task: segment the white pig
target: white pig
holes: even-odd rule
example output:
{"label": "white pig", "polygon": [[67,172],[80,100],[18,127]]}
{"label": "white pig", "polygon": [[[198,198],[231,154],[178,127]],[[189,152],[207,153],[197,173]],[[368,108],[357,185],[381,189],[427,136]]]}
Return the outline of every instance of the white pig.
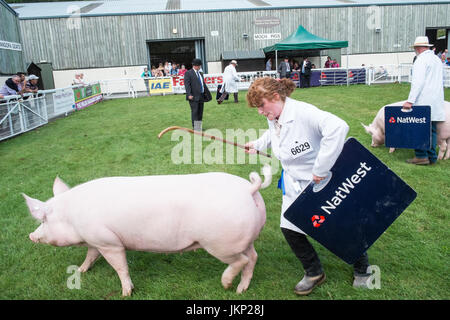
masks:
{"label": "white pig", "polygon": [[202,248],[221,261],[228,265],[221,278],[222,285],[226,290],[230,287],[234,278],[242,271],[241,280],[237,288],[237,294],[245,291],[249,287],[257,257],[253,243],[258,236],[266,221],[266,214],[264,201],[258,190],[267,187],[271,181],[270,167],[265,167],[263,171],[265,178],[263,183],[259,175],[253,171],[250,175],[251,183],[240,177],[224,173],[209,173],[182,175],[170,175],[131,177],[115,177],[103,178],[86,182],[71,189],[57,177],[53,187],[54,197],[45,202],[23,195],[32,216],[42,223],[29,237],[33,242],[62,246],[80,245],[88,247],[87,256],[79,271],[84,272],[88,270],[101,254],[117,272],[121,282],[123,296],[131,295],[133,284],[129,275],[125,249],[166,253],[182,252]]}
{"label": "white pig", "polygon": [[[439,153],[438,158],[439,160],[446,159],[450,159],[450,102],[444,101],[444,106],[446,117],[445,121],[438,122],[437,127],[437,144],[439,147]],[[372,123],[368,126],[361,123],[365,129],[367,133],[371,134],[372,138],[371,147],[377,147],[383,145],[385,142],[385,127],[384,110],[385,106],[383,106],[378,112]],[[390,106],[402,106],[405,101],[401,101],[387,105]],[[390,152],[392,152],[396,149],[390,147]]]}

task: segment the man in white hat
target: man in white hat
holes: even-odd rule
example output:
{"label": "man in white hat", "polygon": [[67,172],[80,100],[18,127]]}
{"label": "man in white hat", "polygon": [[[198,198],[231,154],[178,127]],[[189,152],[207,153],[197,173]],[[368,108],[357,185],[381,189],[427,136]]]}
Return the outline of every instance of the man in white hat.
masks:
{"label": "man in white hat", "polygon": [[240,78],[237,74],[236,68],[237,64],[237,60],[231,60],[230,64],[224,69],[223,80],[223,85],[220,92],[222,93],[216,103],[221,104],[228,95],[228,94],[233,93],[234,97],[234,102],[238,104],[238,87],[237,82],[239,82]]}
{"label": "man in white hat", "polygon": [[28,80],[26,84],[26,92],[37,93],[39,89],[38,86],[38,79],[40,78],[33,74],[31,74],[28,78]]}
{"label": "man in white hat", "polygon": [[437,138],[436,126],[438,121],[445,121],[443,81],[443,64],[430,48],[434,45],[430,44],[427,36],[418,36],[412,46],[416,54],[416,58],[413,66],[411,88],[407,101],[403,105],[403,109],[411,109],[413,105],[429,105],[431,108],[432,134],[432,144],[430,150],[420,150],[416,149],[414,158],[406,160],[408,164],[423,165],[434,164],[437,160],[436,146]]}

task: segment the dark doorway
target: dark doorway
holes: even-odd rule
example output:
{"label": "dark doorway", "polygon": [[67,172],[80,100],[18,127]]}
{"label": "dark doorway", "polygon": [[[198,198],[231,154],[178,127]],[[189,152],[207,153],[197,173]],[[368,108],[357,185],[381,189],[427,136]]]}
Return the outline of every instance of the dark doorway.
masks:
{"label": "dark doorway", "polygon": [[163,65],[167,60],[167,62],[179,64],[180,68],[183,63],[187,70],[192,67],[191,63],[194,58],[200,58],[203,63],[202,67],[204,72],[207,73],[207,64],[205,60],[204,43],[204,39],[184,39],[175,41],[173,39],[167,40],[148,41],[149,67],[151,68],[156,67],[157,69],[160,63]]}
{"label": "dark doorway", "polygon": [[429,39],[429,43],[433,44],[436,49],[436,53],[442,52],[446,49],[448,49],[449,39],[449,34],[450,28],[448,27],[441,27],[437,28],[427,28],[426,31],[426,35]]}

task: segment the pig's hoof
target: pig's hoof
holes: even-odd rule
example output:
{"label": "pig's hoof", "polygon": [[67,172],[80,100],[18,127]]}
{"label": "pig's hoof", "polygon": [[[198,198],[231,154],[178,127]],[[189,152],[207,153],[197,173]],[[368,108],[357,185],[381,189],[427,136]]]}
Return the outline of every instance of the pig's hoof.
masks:
{"label": "pig's hoof", "polygon": [[237,294],[241,294],[242,293],[248,289],[248,284],[239,284],[237,289],[236,292]]}
{"label": "pig's hoof", "polygon": [[83,273],[88,271],[89,269],[89,267],[83,266],[83,265],[79,267],[78,270],[79,272]]}
{"label": "pig's hoof", "polygon": [[124,296],[131,296],[132,292],[132,287],[128,287],[130,288],[123,288],[122,295],[122,296],[126,297]]}
{"label": "pig's hoof", "polygon": [[222,279],[222,284],[225,290],[229,289],[232,285],[232,281]]}

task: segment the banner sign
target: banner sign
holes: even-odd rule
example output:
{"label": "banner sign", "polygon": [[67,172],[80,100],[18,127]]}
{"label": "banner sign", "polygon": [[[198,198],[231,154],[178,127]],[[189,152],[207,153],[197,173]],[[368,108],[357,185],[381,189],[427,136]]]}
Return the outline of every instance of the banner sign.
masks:
{"label": "banner sign", "polygon": [[431,146],[431,110],[430,106],[414,106],[408,111],[402,111],[402,106],[386,106],[384,111],[385,113],[385,146],[392,148],[402,148],[428,150]]}
{"label": "banner sign", "polygon": [[75,106],[77,110],[80,110],[87,107],[102,101],[103,97],[101,93],[101,87],[99,83],[94,84],[81,87],[75,88],[73,90],[75,98]]}
{"label": "banner sign", "polygon": [[266,33],[262,34],[254,34],[254,40],[258,41],[259,40],[280,40],[281,38],[281,33]]}
{"label": "banner sign", "polygon": [[[238,72],[237,75],[242,79],[238,84],[238,90],[247,90],[255,79],[266,76],[277,78],[277,71],[258,71],[256,72]],[[223,84],[223,74],[219,73],[220,74],[204,74],[204,79],[206,84],[210,90],[212,92],[217,90],[218,86]],[[172,78],[173,92],[177,94],[185,94],[184,81],[184,76],[174,76]]]}
{"label": "banner sign", "polygon": [[[347,84],[347,69],[328,68],[330,69],[315,69],[311,70],[310,83],[311,87],[325,85],[342,85]],[[366,84],[366,71],[365,67],[360,69],[349,69],[349,84]],[[291,80],[299,87],[301,86],[301,80],[300,71],[293,71],[290,76]]]}
{"label": "banner sign", "polygon": [[74,90],[70,88],[62,90],[60,90],[57,92],[53,93],[53,101],[55,115],[56,114],[64,113],[70,111],[75,108],[75,101]]}
{"label": "banner sign", "polygon": [[341,153],[327,178],[318,184],[311,182],[287,210],[284,214],[285,218],[298,227],[329,250],[349,264],[353,264],[384,232],[413,201],[417,196],[416,192],[354,138],[349,138],[345,143]]}
{"label": "banner sign", "polygon": [[17,51],[22,51],[22,47],[20,43],[10,42],[0,40],[0,49],[12,50]]}
{"label": "banner sign", "polygon": [[149,91],[150,95],[155,94],[160,94],[173,93],[172,79],[170,78],[152,78],[148,80],[149,82]]}

